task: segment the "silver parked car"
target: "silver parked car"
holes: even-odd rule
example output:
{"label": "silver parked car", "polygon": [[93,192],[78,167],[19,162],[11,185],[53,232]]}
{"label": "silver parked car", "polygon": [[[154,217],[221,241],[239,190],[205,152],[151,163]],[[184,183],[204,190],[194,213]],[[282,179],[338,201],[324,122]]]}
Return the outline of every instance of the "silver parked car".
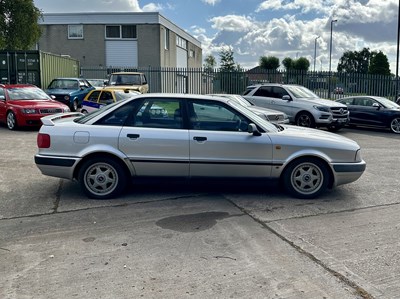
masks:
{"label": "silver parked car", "polygon": [[269,84],[264,84],[248,86],[243,96],[255,105],[285,112],[289,117],[290,122],[299,126],[312,127],[326,127],[331,131],[337,131],[346,125],[349,120],[349,113],[346,105],[321,98],[310,90],[303,86],[287,84],[267,83]]}
{"label": "silver parked car", "polygon": [[236,101],[240,104],[247,108],[259,116],[274,123],[281,124],[287,124],[289,123],[289,119],[287,115],[283,112],[275,110],[257,106],[250,102],[242,96],[237,94],[211,94],[209,95],[215,96],[219,96],[228,98]]}
{"label": "silver parked car", "polygon": [[[151,94],[136,95],[122,102],[117,102],[86,115],[78,113],[65,113],[42,118],[42,125],[37,138],[38,152],[35,156],[35,163],[44,175],[77,180],[88,197],[100,199],[113,198],[122,192],[132,177],[234,178],[263,179],[277,179],[291,195],[301,198],[315,198],[328,188],[352,182],[358,179],[365,170],[366,164],[361,158],[359,145],[354,141],[330,132],[287,125],[275,125],[258,116],[235,101],[226,98],[185,94]],[[151,112],[152,106],[159,106],[168,111],[168,116]]]}

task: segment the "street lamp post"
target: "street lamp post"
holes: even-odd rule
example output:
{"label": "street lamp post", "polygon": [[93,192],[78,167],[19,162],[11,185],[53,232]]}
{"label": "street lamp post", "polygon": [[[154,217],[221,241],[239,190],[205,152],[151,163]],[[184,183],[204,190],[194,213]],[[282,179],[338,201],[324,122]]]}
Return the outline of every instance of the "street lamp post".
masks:
{"label": "street lamp post", "polygon": [[335,20],[331,20],[330,29],[330,46],[329,63],[329,76],[328,91],[328,95],[330,99],[331,93],[331,65],[332,47],[332,43],[333,27],[333,23],[337,22],[337,19],[333,19]]}
{"label": "street lamp post", "polygon": [[317,43],[317,39],[321,36],[317,36],[315,39],[315,43],[314,54],[314,72],[315,74],[316,64],[316,53]]}

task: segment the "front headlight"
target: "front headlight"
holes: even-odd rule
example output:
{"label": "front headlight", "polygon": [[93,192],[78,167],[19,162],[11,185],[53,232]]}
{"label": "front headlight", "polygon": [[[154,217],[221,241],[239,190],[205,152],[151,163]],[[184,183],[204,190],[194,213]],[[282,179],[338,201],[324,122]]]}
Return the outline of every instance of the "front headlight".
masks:
{"label": "front headlight", "polygon": [[314,105],[313,107],[318,110],[324,112],[330,112],[330,108],[325,106],[320,106]]}
{"label": "front headlight", "polygon": [[67,107],[63,109],[65,113],[66,112],[70,112],[71,111],[69,107]]}
{"label": "front headlight", "polygon": [[27,114],[37,114],[37,110],[33,108],[23,108],[25,109],[21,109],[22,113]]}
{"label": "front headlight", "polygon": [[65,98],[64,99],[67,101],[69,101],[70,97],[71,96],[67,95],[63,97]]}

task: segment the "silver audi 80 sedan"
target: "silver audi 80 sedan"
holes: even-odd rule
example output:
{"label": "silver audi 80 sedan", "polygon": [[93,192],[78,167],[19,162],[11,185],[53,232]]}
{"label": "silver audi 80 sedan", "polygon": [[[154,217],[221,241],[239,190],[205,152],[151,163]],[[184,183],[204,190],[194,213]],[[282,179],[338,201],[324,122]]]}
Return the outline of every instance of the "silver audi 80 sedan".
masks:
{"label": "silver audi 80 sedan", "polygon": [[[133,178],[150,177],[187,178],[262,179],[275,179],[280,182],[286,191],[293,196],[300,198],[315,198],[328,188],[356,181],[366,169],[366,162],[361,158],[359,145],[354,141],[330,132],[295,126],[274,124],[262,118],[235,101],[221,97],[183,94],[152,94],[135,95],[129,99],[109,105],[101,109],[85,115],[75,112],[59,114],[44,117],[37,138],[38,152],[35,156],[35,163],[44,175],[77,180],[88,197],[99,199],[114,198],[123,191]],[[167,114],[158,114],[153,106],[162,107]]]}

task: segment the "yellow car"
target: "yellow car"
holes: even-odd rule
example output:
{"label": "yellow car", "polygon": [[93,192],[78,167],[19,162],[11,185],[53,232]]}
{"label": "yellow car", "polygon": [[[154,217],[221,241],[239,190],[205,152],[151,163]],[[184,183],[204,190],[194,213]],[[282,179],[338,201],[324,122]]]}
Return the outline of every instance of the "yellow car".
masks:
{"label": "yellow car", "polygon": [[117,73],[112,73],[109,79],[108,86],[106,87],[113,88],[127,88],[135,90],[143,94],[148,92],[149,88],[145,74],[138,72],[115,72]]}
{"label": "yellow car", "polygon": [[83,99],[82,105],[81,112],[86,114],[99,109],[109,104],[132,97],[140,93],[136,91],[131,89],[102,88],[104,89],[99,89],[93,90]]}

